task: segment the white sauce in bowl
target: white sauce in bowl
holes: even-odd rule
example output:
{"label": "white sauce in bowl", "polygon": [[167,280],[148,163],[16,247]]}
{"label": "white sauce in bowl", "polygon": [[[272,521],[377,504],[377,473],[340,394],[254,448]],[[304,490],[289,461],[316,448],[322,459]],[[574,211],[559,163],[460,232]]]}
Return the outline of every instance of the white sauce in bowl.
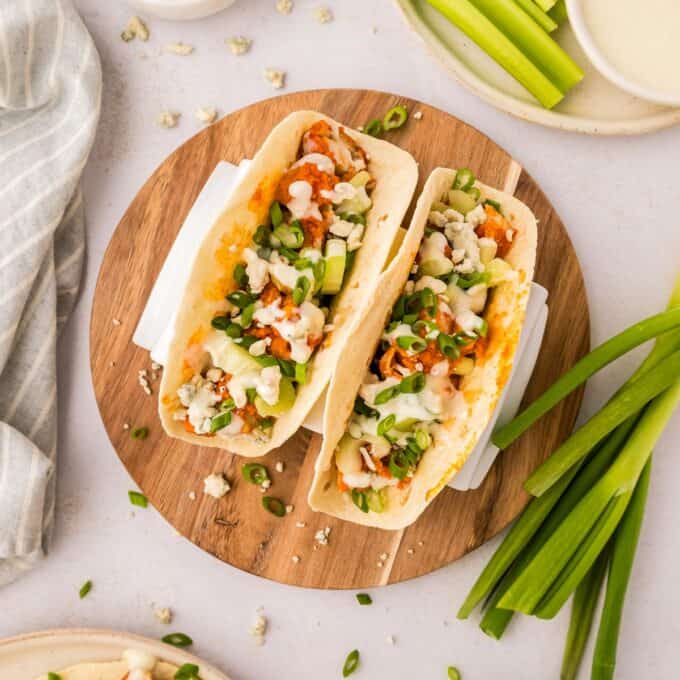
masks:
{"label": "white sauce in bowl", "polygon": [[594,43],[611,66],[630,82],[654,92],[680,100],[680,0],[581,0],[580,5],[585,23]]}

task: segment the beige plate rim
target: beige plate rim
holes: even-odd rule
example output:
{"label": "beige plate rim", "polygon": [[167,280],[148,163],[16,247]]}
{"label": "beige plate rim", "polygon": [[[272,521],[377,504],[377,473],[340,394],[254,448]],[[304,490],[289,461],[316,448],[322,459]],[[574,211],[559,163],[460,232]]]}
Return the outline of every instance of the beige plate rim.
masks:
{"label": "beige plate rim", "polygon": [[594,135],[628,135],[652,132],[680,124],[680,108],[663,110],[658,114],[644,116],[629,120],[615,120],[597,119],[547,110],[504,93],[478,76],[440,42],[436,35],[418,14],[411,0],[394,0],[408,26],[420,37],[431,54],[452,74],[456,81],[487,102],[499,109],[524,120],[559,129]]}
{"label": "beige plate rim", "polygon": [[180,666],[185,663],[193,663],[199,666],[202,680],[229,680],[227,675],[192,654],[156,640],[122,631],[103,629],[71,628],[59,628],[22,634],[0,640],[0,665],[3,669],[3,677],[10,677],[14,680],[33,680],[42,674],[72,665],[85,662],[114,660],[111,654],[120,653],[125,649],[133,647],[147,651],[159,657],[163,661]]}

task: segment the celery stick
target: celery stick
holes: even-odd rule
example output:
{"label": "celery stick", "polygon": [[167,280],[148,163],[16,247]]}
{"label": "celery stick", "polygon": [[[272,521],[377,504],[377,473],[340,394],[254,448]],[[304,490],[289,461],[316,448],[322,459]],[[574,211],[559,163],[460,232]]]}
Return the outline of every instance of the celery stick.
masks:
{"label": "celery stick", "polygon": [[447,19],[461,30],[492,58],[517,80],[546,108],[553,108],[565,95],[501,31],[467,0],[426,0],[429,4],[442,13]]}
{"label": "celery stick", "polygon": [[536,4],[544,11],[547,12],[552,9],[555,4],[556,4],[556,0],[535,0]]}
{"label": "celery stick", "polygon": [[[610,502],[631,493],[653,449],[680,399],[680,380],[676,382],[648,405],[619,455],[608,470],[561,524],[500,600],[497,606],[532,614],[544,596],[595,525],[598,532],[597,539],[601,540],[610,528],[612,534],[617,525],[610,526],[607,519],[621,508],[619,504],[607,511]],[[585,553],[573,573],[574,589],[594,560]],[[553,597],[553,604],[568,596],[569,580]]]}
{"label": "celery stick", "polygon": [[543,30],[549,33],[557,29],[558,25],[548,14],[539,8],[533,0],[514,0],[518,6],[520,6]]}
{"label": "celery stick", "polygon": [[609,559],[609,549],[602,552],[589,572],[579,585],[573,597],[569,626],[560,676],[560,680],[576,680],[592,625],[601,587],[604,580]]}
{"label": "celery stick", "polygon": [[524,486],[531,494],[539,496],[558,480],[562,474],[576,463],[600,440],[622,422],[636,413],[655,397],[671,386],[680,374],[680,350],[675,352],[637,380],[620,391],[595,415],[580,428],[575,431],[529,478]]}
{"label": "celery stick", "polygon": [[605,601],[600,621],[592,667],[591,680],[613,680],[618,639],[624,602],[632,568],[642,523],[649,486],[651,467],[651,457],[645,467],[636,486],[631,502],[614,536],[613,548],[606,589]]}
{"label": "celery stick", "polygon": [[680,326],[680,300],[677,305],[673,305],[669,310],[647,318],[629,327],[597,347],[579,361],[536,400],[509,423],[498,429],[493,435],[492,442],[501,449],[505,449],[538,419],[599,370],[632,349],[651,339]]}
{"label": "celery stick", "polygon": [[549,17],[560,26],[568,21],[568,13],[565,0],[559,0],[551,9],[548,13]]}
{"label": "celery stick", "polygon": [[564,94],[582,80],[584,73],[580,68],[556,42],[512,0],[471,0],[472,4],[489,18]]}

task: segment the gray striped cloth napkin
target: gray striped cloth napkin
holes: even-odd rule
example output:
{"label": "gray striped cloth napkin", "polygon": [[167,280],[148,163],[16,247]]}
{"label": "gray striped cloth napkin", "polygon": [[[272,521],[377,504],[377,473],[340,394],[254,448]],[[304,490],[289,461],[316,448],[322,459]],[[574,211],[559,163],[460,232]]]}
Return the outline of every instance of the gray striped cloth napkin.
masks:
{"label": "gray striped cloth napkin", "polygon": [[79,179],[94,138],[100,108],[101,72],[98,54],[88,33],[69,0],[1,0],[0,5],[0,585],[8,583],[38,562],[46,553],[54,518],[57,426],[56,339],[76,301],[84,254],[84,214]]}

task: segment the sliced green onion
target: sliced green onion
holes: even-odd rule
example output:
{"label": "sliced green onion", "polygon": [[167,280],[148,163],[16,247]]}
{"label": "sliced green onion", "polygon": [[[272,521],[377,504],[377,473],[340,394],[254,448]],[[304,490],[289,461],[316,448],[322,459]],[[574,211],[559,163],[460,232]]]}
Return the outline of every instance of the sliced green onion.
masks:
{"label": "sliced green onion", "polygon": [[680,306],[650,317],[627,328],[593,350],[579,361],[526,409],[513,420],[496,431],[492,438],[493,444],[504,450],[538,419],[599,370],[632,349],[649,340],[680,326]]}
{"label": "sliced green onion", "polygon": [[274,201],[270,208],[270,217],[272,224],[275,228],[281,224],[283,220],[283,214],[281,206],[278,201]]}
{"label": "sliced green onion", "polygon": [[310,288],[310,281],[306,276],[302,276],[297,279],[292,295],[294,303],[297,305],[301,305],[304,300],[305,300]]}
{"label": "sliced green onion", "polygon": [[410,467],[409,461],[404,451],[400,450],[391,452],[388,464],[389,472],[397,479],[402,480],[406,477]]}
{"label": "sliced green onion", "polygon": [[239,288],[246,288],[249,282],[249,278],[246,272],[245,266],[241,262],[235,266],[233,273],[233,277]]}
{"label": "sliced green onion", "polygon": [[281,369],[283,375],[290,378],[294,378],[296,374],[296,365],[294,361],[278,358],[277,362]]}
{"label": "sliced green onion", "polygon": [[449,680],[461,680],[462,677],[461,674],[457,668],[452,666],[449,666],[447,670],[447,675]]}
{"label": "sliced green onion", "polygon": [[[235,339],[235,342],[241,346],[247,349],[259,339],[254,336],[250,335],[244,335],[243,337]],[[256,360],[259,360],[265,358],[264,355],[260,357],[252,357]]]}
{"label": "sliced green onion", "polygon": [[396,339],[397,344],[400,348],[417,353],[424,351],[427,347],[427,342],[422,338],[414,336],[401,336]]}
{"label": "sliced green onion", "polygon": [[483,203],[484,205],[488,205],[495,209],[497,212],[501,213],[502,209],[501,205],[498,201],[491,199],[486,199]]}
{"label": "sliced green onion", "polygon": [[[323,282],[327,266],[325,259],[321,258],[315,264],[313,268],[313,272],[315,283],[315,292],[321,289]],[[346,265],[346,271],[347,269],[347,263]]]}
{"label": "sliced green onion", "polygon": [[391,414],[378,423],[377,428],[377,432],[378,436],[382,436],[391,430],[394,426],[396,422],[396,416],[393,414]]}
{"label": "sliced green onion", "polygon": [[345,678],[351,675],[357,670],[359,663],[360,655],[359,651],[355,649],[349,653],[346,659],[342,670],[342,674],[344,678]]}
{"label": "sliced green onion", "polygon": [[284,503],[279,499],[274,497],[268,496],[264,496],[262,499],[262,504],[265,509],[272,514],[280,518],[286,515],[286,508]]}
{"label": "sliced green onion", "polygon": [[449,359],[456,359],[461,355],[457,344],[453,337],[443,333],[439,333],[437,337],[437,344],[442,353]]}
{"label": "sliced green onion", "polygon": [[397,129],[403,126],[406,122],[408,118],[408,111],[403,105],[397,105],[389,110],[385,115],[382,122],[383,129],[386,131]]}
{"label": "sliced green onion", "polygon": [[263,246],[268,246],[270,238],[271,232],[270,228],[266,225],[259,225],[253,237],[253,241],[257,244]]}
{"label": "sliced green onion", "polygon": [[384,511],[386,502],[384,489],[377,490],[370,490],[367,494],[368,507],[372,511],[377,513],[381,513]]}
{"label": "sliced green onion", "polygon": [[241,290],[237,290],[227,295],[227,300],[233,304],[241,310],[245,309],[245,308],[256,300],[250,294],[246,292]]}
{"label": "sliced green onion", "polygon": [[379,416],[379,412],[377,410],[373,409],[366,404],[362,397],[356,396],[353,411],[359,415],[363,415],[370,418],[374,418]]}
{"label": "sliced green onion", "polygon": [[267,469],[264,465],[255,463],[244,464],[242,468],[242,477],[248,482],[259,486],[270,479]]}
{"label": "sliced green onion", "polygon": [[229,323],[224,330],[227,336],[233,339],[240,338],[243,333],[243,329],[241,325],[236,323]]}
{"label": "sliced green onion", "polygon": [[160,640],[165,643],[177,647],[187,647],[193,645],[193,640],[189,636],[185,634],[180,632],[175,632],[177,633],[172,633],[165,636]]}
{"label": "sliced green onion", "polygon": [[392,312],[391,319],[394,321],[398,321],[402,319],[405,313],[406,306],[407,296],[401,295],[393,307]]}
{"label": "sliced green onion", "polygon": [[432,438],[429,433],[423,430],[417,430],[415,434],[415,441],[418,447],[423,451],[427,450],[431,446],[432,442]]}
{"label": "sliced green onion", "polygon": [[257,391],[256,388],[252,387],[245,390],[247,398],[248,403],[253,403],[257,395]]}
{"label": "sliced green onion", "polygon": [[372,603],[372,599],[370,595],[366,593],[359,593],[355,596],[359,604],[364,606],[367,605],[371,605]]}
{"label": "sliced green onion", "polygon": [[91,580],[87,580],[81,587],[79,591],[79,598],[84,599],[90,592],[92,590],[93,584]]}
{"label": "sliced green onion", "polygon": [[385,403],[398,395],[400,391],[398,384],[384,389],[377,393],[374,402],[377,405],[381,405]]}
{"label": "sliced green onion", "polygon": [[131,504],[139,507],[146,508],[148,507],[148,501],[147,497],[143,494],[137,491],[129,490],[128,493],[129,500]]}
{"label": "sliced green onion", "polygon": [[59,674],[52,672],[48,672],[47,676],[47,680],[62,680],[61,676]]}
{"label": "sliced green onion", "polygon": [[185,663],[177,670],[174,676],[174,680],[199,680],[199,667],[195,664]]}
{"label": "sliced green onion", "polygon": [[384,131],[383,124],[380,119],[374,119],[367,123],[364,127],[364,132],[369,135],[375,137],[381,137]]}
{"label": "sliced green onion", "polygon": [[398,388],[401,393],[419,393],[424,389],[426,382],[426,378],[424,372],[417,372],[405,377],[399,384]]}
{"label": "sliced green onion", "polygon": [[355,488],[351,492],[351,497],[354,504],[364,513],[368,513],[369,509],[366,493]]}
{"label": "sliced green onion", "polygon": [[[563,99],[564,94],[520,49],[515,42],[486,17],[477,7],[468,0],[426,0],[430,4],[461,30],[535,96],[541,104],[547,108],[552,108]],[[527,17],[527,22],[532,20]]]}
{"label": "sliced green onion", "polygon": [[296,249],[302,247],[304,240],[304,234],[302,228],[293,223],[289,225],[281,224],[274,229],[273,234],[276,238],[278,238],[285,247]]}
{"label": "sliced green onion", "polygon": [[231,423],[232,419],[232,415],[231,411],[226,411],[219,414],[211,419],[210,432],[214,433],[226,427]]}
{"label": "sliced green onion", "polygon": [[452,189],[458,189],[466,191],[472,187],[476,178],[473,172],[467,168],[462,168],[457,171],[452,187]]}
{"label": "sliced green onion", "polygon": [[483,338],[487,336],[488,332],[488,321],[485,319],[483,319],[482,322],[476,332],[478,336]]}
{"label": "sliced green onion", "polygon": [[211,326],[217,330],[226,330],[230,324],[230,318],[224,315],[214,317],[211,321]]}
{"label": "sliced green onion", "polygon": [[294,266],[298,271],[301,271],[308,268],[312,268],[314,263],[310,259],[306,258],[300,258],[295,261]]}
{"label": "sliced green onion", "polygon": [[140,440],[146,439],[149,433],[148,427],[139,427],[141,428],[136,428],[131,431],[131,436],[133,439]]}
{"label": "sliced green onion", "polygon": [[473,198],[475,202],[479,202],[479,201],[481,197],[481,192],[478,187],[476,187],[472,186],[466,190],[466,192],[469,196]]}

